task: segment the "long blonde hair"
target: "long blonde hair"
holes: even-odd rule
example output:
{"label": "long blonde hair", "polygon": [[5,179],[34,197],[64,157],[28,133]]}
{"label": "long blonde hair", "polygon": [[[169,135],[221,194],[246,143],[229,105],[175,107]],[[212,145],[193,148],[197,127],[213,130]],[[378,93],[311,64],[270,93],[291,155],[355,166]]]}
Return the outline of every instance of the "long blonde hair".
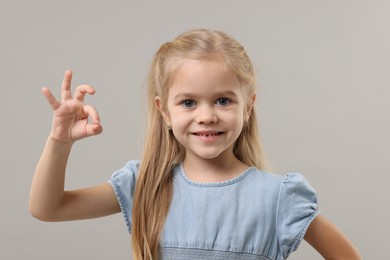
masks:
{"label": "long blonde hair", "polygon": [[[184,160],[185,154],[184,148],[180,145],[166,125],[161,114],[155,106],[155,97],[159,96],[164,103],[167,98],[169,86],[175,73],[185,59],[207,60],[222,59],[229,71],[235,74],[248,105],[256,89],[253,66],[244,48],[233,38],[223,32],[201,29],[190,31],[182,34],[172,41],[164,44],[160,47],[154,57],[151,67],[148,82],[148,127],[143,155],[137,178],[132,215],[132,251],[135,259],[159,259],[159,243],[160,237],[170,205],[173,192],[173,181],[172,170],[174,165]],[[236,157],[244,163],[262,169],[266,168],[263,151],[260,141],[257,124],[256,112],[252,110],[248,121],[244,125],[242,131],[235,144],[233,151]]]}

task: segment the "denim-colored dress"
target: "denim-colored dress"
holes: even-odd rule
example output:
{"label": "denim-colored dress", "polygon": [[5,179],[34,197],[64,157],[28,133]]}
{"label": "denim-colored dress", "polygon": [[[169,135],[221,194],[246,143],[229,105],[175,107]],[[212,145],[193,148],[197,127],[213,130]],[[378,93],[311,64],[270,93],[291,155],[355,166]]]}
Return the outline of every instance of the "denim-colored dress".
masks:
{"label": "denim-colored dress", "polygon": [[[292,173],[283,176],[260,171],[252,166],[236,177],[228,181],[213,183],[200,183],[191,181],[186,175],[180,163],[173,169],[174,179],[174,189],[173,196],[161,238],[160,245],[161,259],[236,259],[255,260],[271,259],[276,260],[285,259],[298,248],[310,223],[319,214],[316,192],[300,173]],[[129,161],[123,168],[113,173],[109,181],[115,192],[121,208],[129,233],[131,233],[131,216],[136,178],[140,161]]]}

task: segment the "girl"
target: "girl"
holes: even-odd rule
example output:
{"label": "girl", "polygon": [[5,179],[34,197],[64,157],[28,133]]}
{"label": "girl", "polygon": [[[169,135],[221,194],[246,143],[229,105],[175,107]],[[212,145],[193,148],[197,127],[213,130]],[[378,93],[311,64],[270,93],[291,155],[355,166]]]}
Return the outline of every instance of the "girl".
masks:
{"label": "girl", "polygon": [[71,96],[72,71],[66,71],[62,85],[62,101],[57,101],[48,88],[43,88],[43,93],[54,111],[52,129],[34,175],[30,199],[30,210],[33,216],[43,221],[60,221],[91,218],[122,212],[132,237],[133,254],[136,259],[286,259],[298,246],[304,237],[325,259],[360,259],[358,252],[345,236],[318,211],[316,193],[300,174],[290,174],[283,176],[267,173],[262,149],[258,134],[256,114],[253,108],[256,97],[253,67],[244,49],[236,40],[222,32],[203,30],[194,30],[181,35],[171,42],[163,44],[157,52],[152,63],[148,85],[149,106],[148,129],[142,161],[130,161],[120,170],[114,173],[108,183],[94,187],[78,190],[64,191],[65,170],[69,153],[74,142],[85,137],[100,134],[102,130],[98,113],[94,108],[84,103],[84,96],[95,92],[90,85],[79,85]]}

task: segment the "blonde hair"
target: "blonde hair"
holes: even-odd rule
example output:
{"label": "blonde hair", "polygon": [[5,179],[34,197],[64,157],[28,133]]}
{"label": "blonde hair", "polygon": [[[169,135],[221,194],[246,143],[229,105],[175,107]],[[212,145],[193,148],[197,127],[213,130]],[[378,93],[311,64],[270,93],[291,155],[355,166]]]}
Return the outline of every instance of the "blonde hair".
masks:
{"label": "blonde hair", "polygon": [[[148,83],[148,130],[144,150],[136,184],[132,217],[132,248],[135,259],[159,259],[159,243],[160,237],[170,205],[173,192],[173,181],[172,170],[174,165],[184,160],[185,154],[184,148],[180,145],[166,125],[161,114],[155,106],[155,97],[159,96],[164,102],[167,98],[168,90],[175,73],[184,61],[189,59],[202,60],[211,60],[222,59],[228,70],[236,76],[248,105],[250,104],[256,88],[253,66],[244,48],[233,38],[223,32],[201,29],[190,31],[182,34],[172,41],[164,44],[160,47],[155,55],[151,66]],[[240,135],[235,143],[233,151],[235,156],[245,164],[262,169],[266,168],[263,151],[260,141],[257,124],[256,112],[252,110],[249,119],[244,125]]]}

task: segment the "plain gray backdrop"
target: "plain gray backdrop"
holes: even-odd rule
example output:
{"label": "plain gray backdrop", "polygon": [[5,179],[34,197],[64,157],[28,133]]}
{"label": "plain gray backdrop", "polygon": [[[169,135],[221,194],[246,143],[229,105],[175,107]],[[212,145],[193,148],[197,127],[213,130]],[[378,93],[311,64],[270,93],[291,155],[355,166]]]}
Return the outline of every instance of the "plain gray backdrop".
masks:
{"label": "plain gray backdrop", "polygon": [[[390,2],[385,0],[361,1],[334,0],[328,1],[254,1],[199,0],[195,1],[174,0],[156,1],[48,1],[13,1],[1,0],[0,5],[1,141],[0,150],[1,184],[0,259],[129,259],[131,254],[130,241],[123,218],[120,214],[99,219],[61,223],[43,223],[31,217],[28,210],[28,199],[33,172],[50,130],[52,111],[39,90],[46,85],[59,97],[61,80],[66,69],[72,68],[74,72],[74,86],[88,82],[96,88],[96,95],[86,100],[98,109],[104,129],[103,135],[80,141],[74,146],[68,168],[66,188],[74,189],[106,182],[114,170],[121,168],[127,160],[140,158],[145,122],[145,83],[151,59],[158,47],[184,31],[200,27],[222,30],[232,35],[245,46],[256,68],[258,80],[257,105],[261,133],[267,153],[276,173],[301,172],[317,190],[322,214],[331,219],[355,244],[366,259],[385,259],[387,255],[390,213],[389,207],[390,89]],[[322,259],[305,241],[290,259]]]}

